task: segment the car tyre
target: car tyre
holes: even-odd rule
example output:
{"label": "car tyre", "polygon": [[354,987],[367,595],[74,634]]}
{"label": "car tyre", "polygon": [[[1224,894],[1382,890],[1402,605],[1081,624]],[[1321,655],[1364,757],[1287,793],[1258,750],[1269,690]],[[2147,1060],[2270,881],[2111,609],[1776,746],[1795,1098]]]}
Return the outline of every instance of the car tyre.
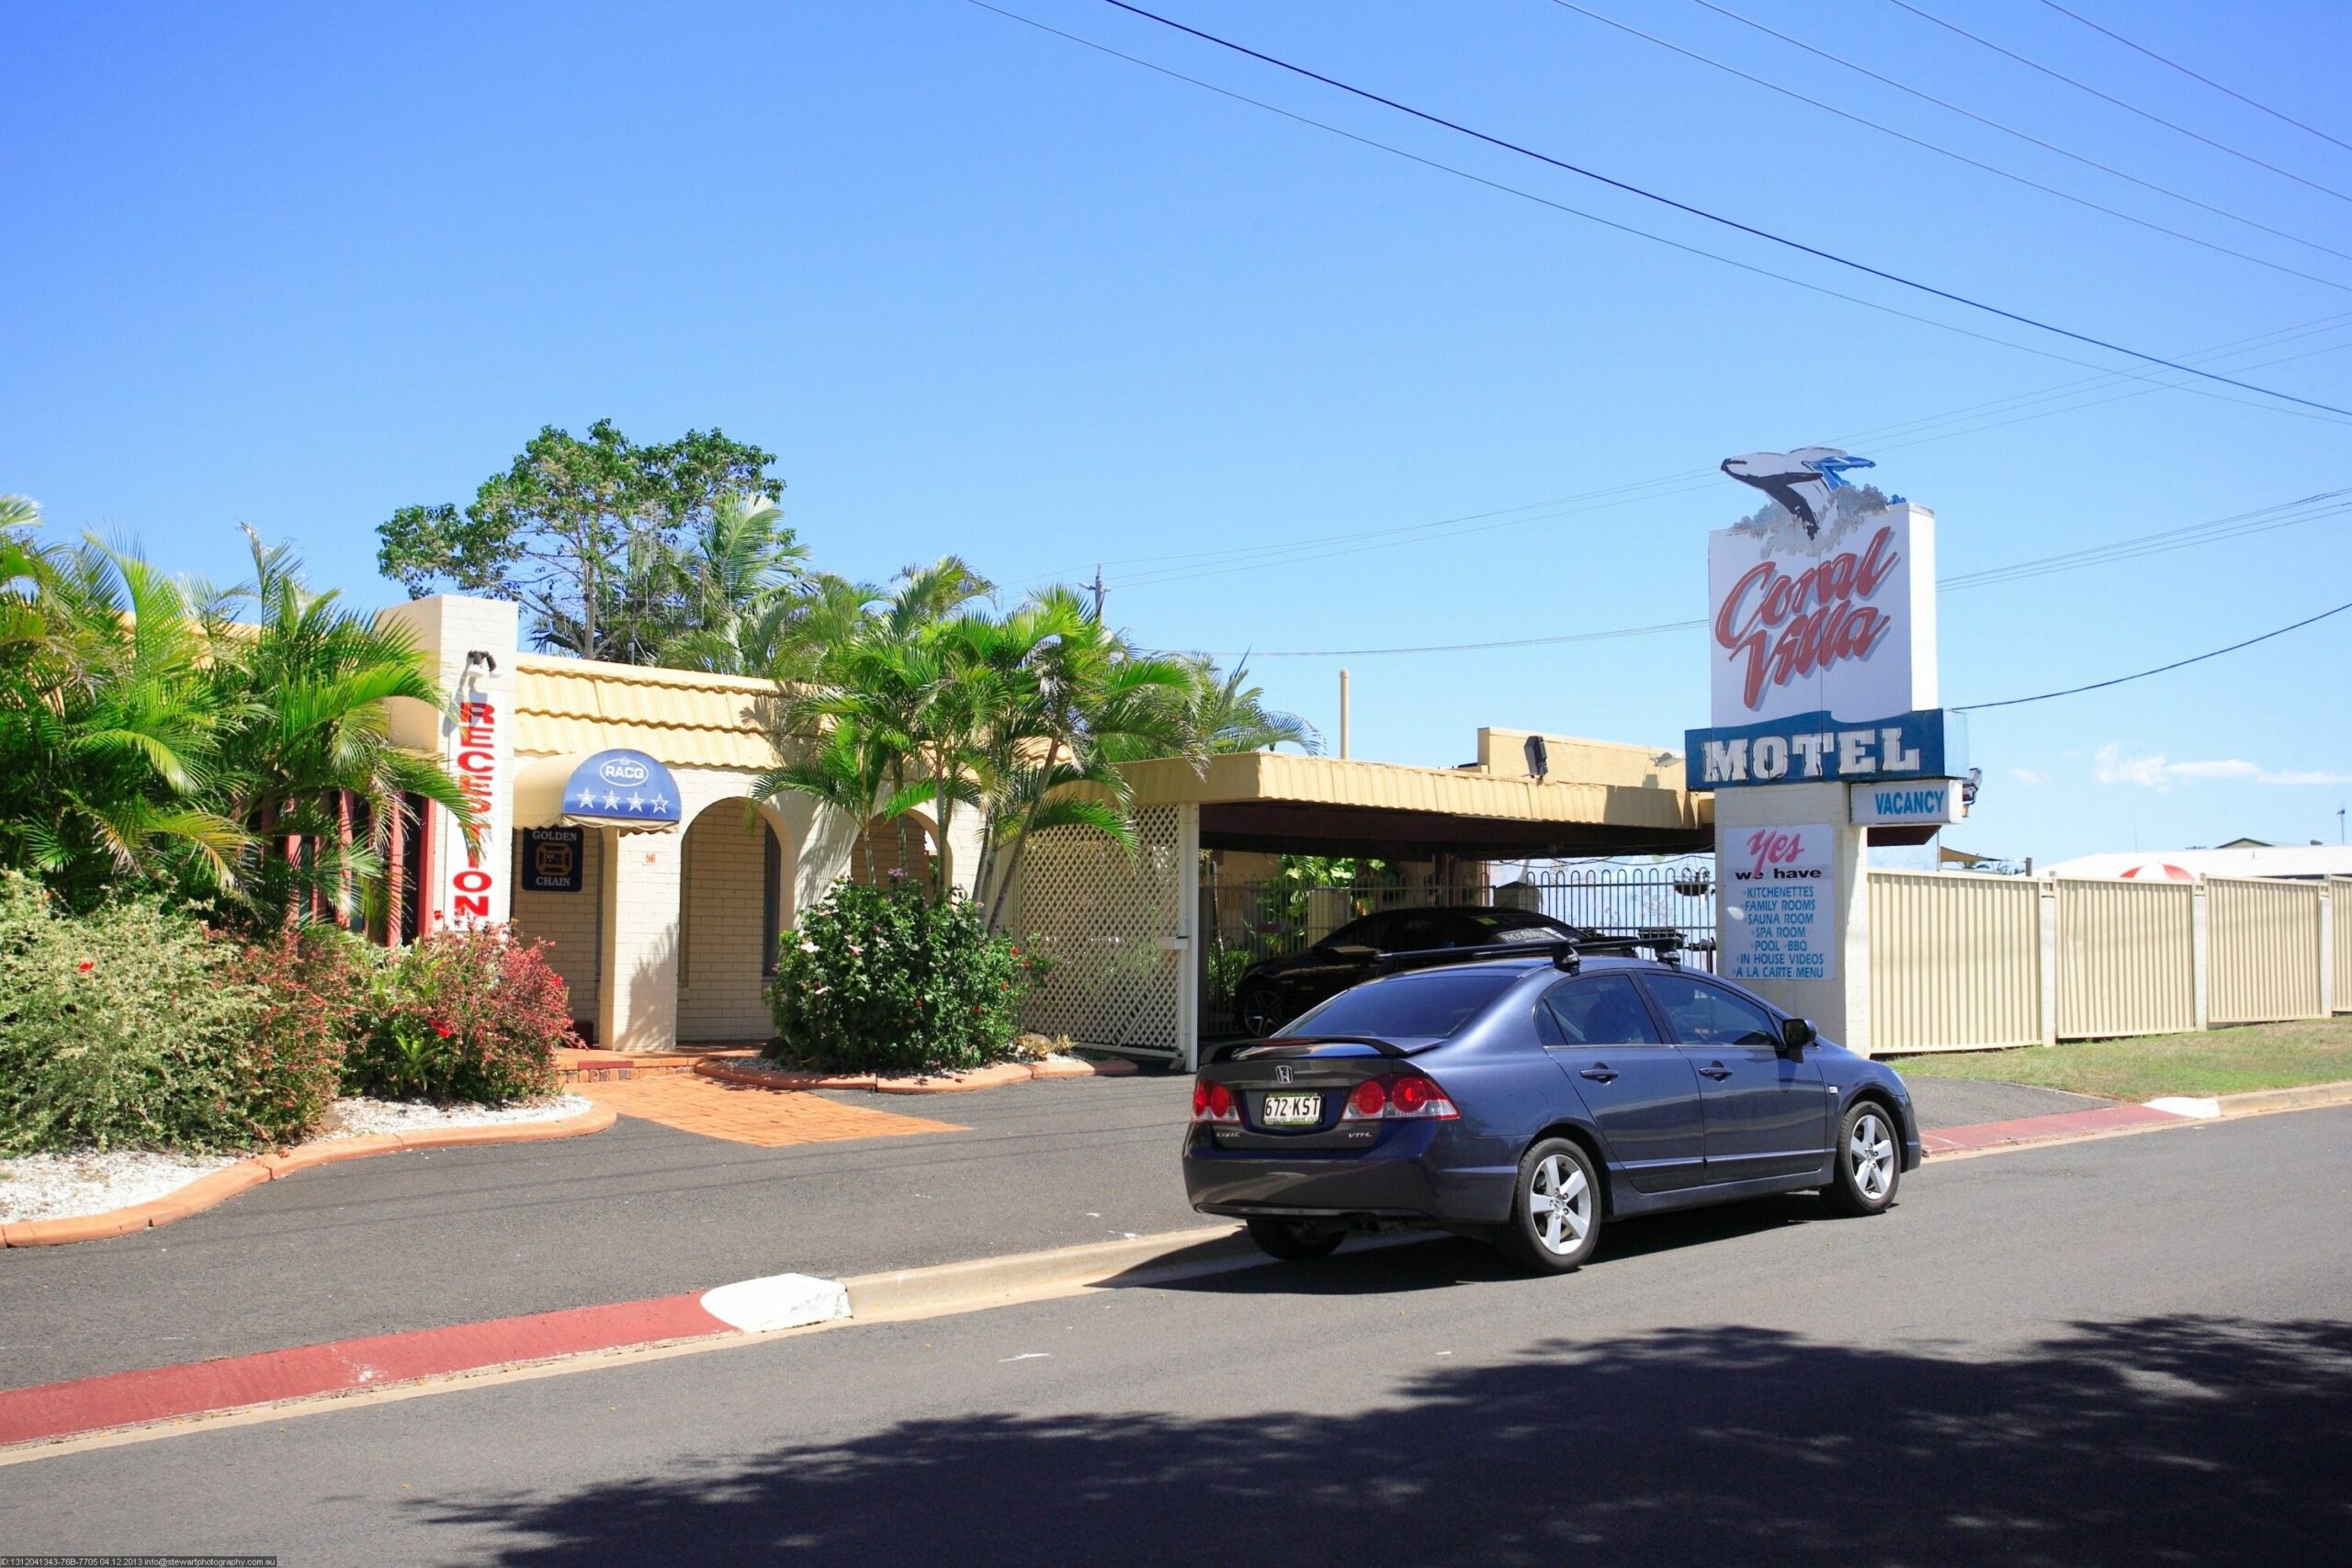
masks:
{"label": "car tyre", "polygon": [[1517,1177],[1512,1215],[1498,1237],[1507,1254],[1536,1273],[1566,1273],[1589,1259],[1600,1240],[1603,1206],[1600,1177],[1592,1160],[1581,1146],[1568,1139],[1548,1138],[1535,1143],[1522,1157]]}
{"label": "car tyre", "polygon": [[1237,1017],[1243,1032],[1252,1038],[1265,1038],[1287,1021],[1288,1014],[1279,992],[1268,987],[1253,987],[1242,992],[1237,1007]]}
{"label": "car tyre", "polygon": [[1286,1218],[1262,1217],[1247,1219],[1246,1226],[1251,1240],[1268,1255],[1283,1261],[1305,1261],[1327,1257],[1336,1250],[1344,1238],[1345,1231],[1338,1225]]}
{"label": "car tyre", "polygon": [[1833,1181],[1822,1191],[1838,1213],[1852,1217],[1864,1217],[1883,1213],[1893,1203],[1900,1179],[1901,1149],[1895,1115],[1876,1100],[1863,1099],[1849,1108],[1842,1118],[1833,1151]]}

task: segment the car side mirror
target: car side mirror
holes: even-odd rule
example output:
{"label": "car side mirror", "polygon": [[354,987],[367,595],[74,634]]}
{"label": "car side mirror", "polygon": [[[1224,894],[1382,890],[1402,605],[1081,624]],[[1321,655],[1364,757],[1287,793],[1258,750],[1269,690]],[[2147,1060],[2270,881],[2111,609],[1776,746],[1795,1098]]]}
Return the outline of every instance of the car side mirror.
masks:
{"label": "car side mirror", "polygon": [[1808,1020],[1802,1018],[1790,1018],[1783,1021],[1781,1031],[1781,1051],[1782,1055],[1793,1055],[1818,1038],[1817,1032]]}
{"label": "car side mirror", "polygon": [[1372,963],[1380,956],[1379,950],[1370,945],[1351,943],[1332,945],[1323,949],[1331,958],[1349,963]]}

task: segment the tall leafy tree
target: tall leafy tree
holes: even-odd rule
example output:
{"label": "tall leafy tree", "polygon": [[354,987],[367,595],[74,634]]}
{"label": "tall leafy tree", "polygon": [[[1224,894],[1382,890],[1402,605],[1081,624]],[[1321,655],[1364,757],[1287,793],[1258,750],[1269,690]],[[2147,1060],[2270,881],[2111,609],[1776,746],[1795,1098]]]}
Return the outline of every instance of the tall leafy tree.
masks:
{"label": "tall leafy tree", "polygon": [[463,511],[450,503],[404,506],[379,526],[379,568],[418,597],[446,589],[516,599],[527,608],[537,644],[588,658],[649,663],[680,626],[682,584],[674,567],[687,536],[707,528],[727,497],[778,499],[783,482],[767,475],[774,455],[711,430],[650,446],[632,442],[608,420],[599,420],[582,439],[554,426],[544,427],[505,471],[487,479]]}

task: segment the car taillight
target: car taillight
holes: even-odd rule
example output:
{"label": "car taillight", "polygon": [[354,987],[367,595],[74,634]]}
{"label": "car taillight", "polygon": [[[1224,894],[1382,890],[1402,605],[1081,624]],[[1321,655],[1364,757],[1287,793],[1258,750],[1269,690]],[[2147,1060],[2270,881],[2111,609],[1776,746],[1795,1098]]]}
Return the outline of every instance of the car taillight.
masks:
{"label": "car taillight", "polygon": [[1350,1094],[1342,1120],[1458,1119],[1459,1111],[1436,1082],[1419,1072],[1403,1071],[1360,1082]]}
{"label": "car taillight", "polygon": [[1193,1100],[1193,1120],[1196,1122],[1232,1122],[1239,1121],[1238,1106],[1231,1089],[1224,1084],[1196,1078]]}

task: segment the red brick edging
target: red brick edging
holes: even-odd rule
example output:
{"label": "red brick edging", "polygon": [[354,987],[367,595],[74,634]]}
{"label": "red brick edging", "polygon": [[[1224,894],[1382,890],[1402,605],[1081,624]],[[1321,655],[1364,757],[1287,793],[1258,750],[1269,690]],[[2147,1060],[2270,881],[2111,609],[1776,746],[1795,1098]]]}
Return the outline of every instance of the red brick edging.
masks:
{"label": "red brick edging", "polygon": [[1995,1147],[2014,1146],[2069,1139],[2129,1129],[2186,1122],[2191,1119],[2141,1104],[2121,1104],[2076,1111],[2056,1113],[1926,1132],[1922,1135],[1923,1154],[1928,1157]]}
{"label": "red brick edging", "polygon": [[873,1073],[835,1075],[808,1071],[752,1069],[717,1059],[695,1064],[694,1073],[725,1083],[782,1091],[832,1090],[866,1090],[888,1094],[916,1095],[968,1092],[1044,1078],[1131,1076],[1138,1070],[1132,1061],[1114,1059],[1104,1061],[1006,1063],[959,1072],[901,1077],[883,1077]]}
{"label": "red brick edging", "polygon": [[168,1224],[214,1206],[246,1190],[304,1168],[402,1150],[552,1140],[599,1133],[615,1123],[616,1111],[594,1105],[583,1113],[560,1120],[429,1128],[312,1142],[286,1151],[249,1158],[204,1176],[155,1200],[103,1213],[0,1224],[0,1247],[16,1247],[57,1245],[111,1237]]}

